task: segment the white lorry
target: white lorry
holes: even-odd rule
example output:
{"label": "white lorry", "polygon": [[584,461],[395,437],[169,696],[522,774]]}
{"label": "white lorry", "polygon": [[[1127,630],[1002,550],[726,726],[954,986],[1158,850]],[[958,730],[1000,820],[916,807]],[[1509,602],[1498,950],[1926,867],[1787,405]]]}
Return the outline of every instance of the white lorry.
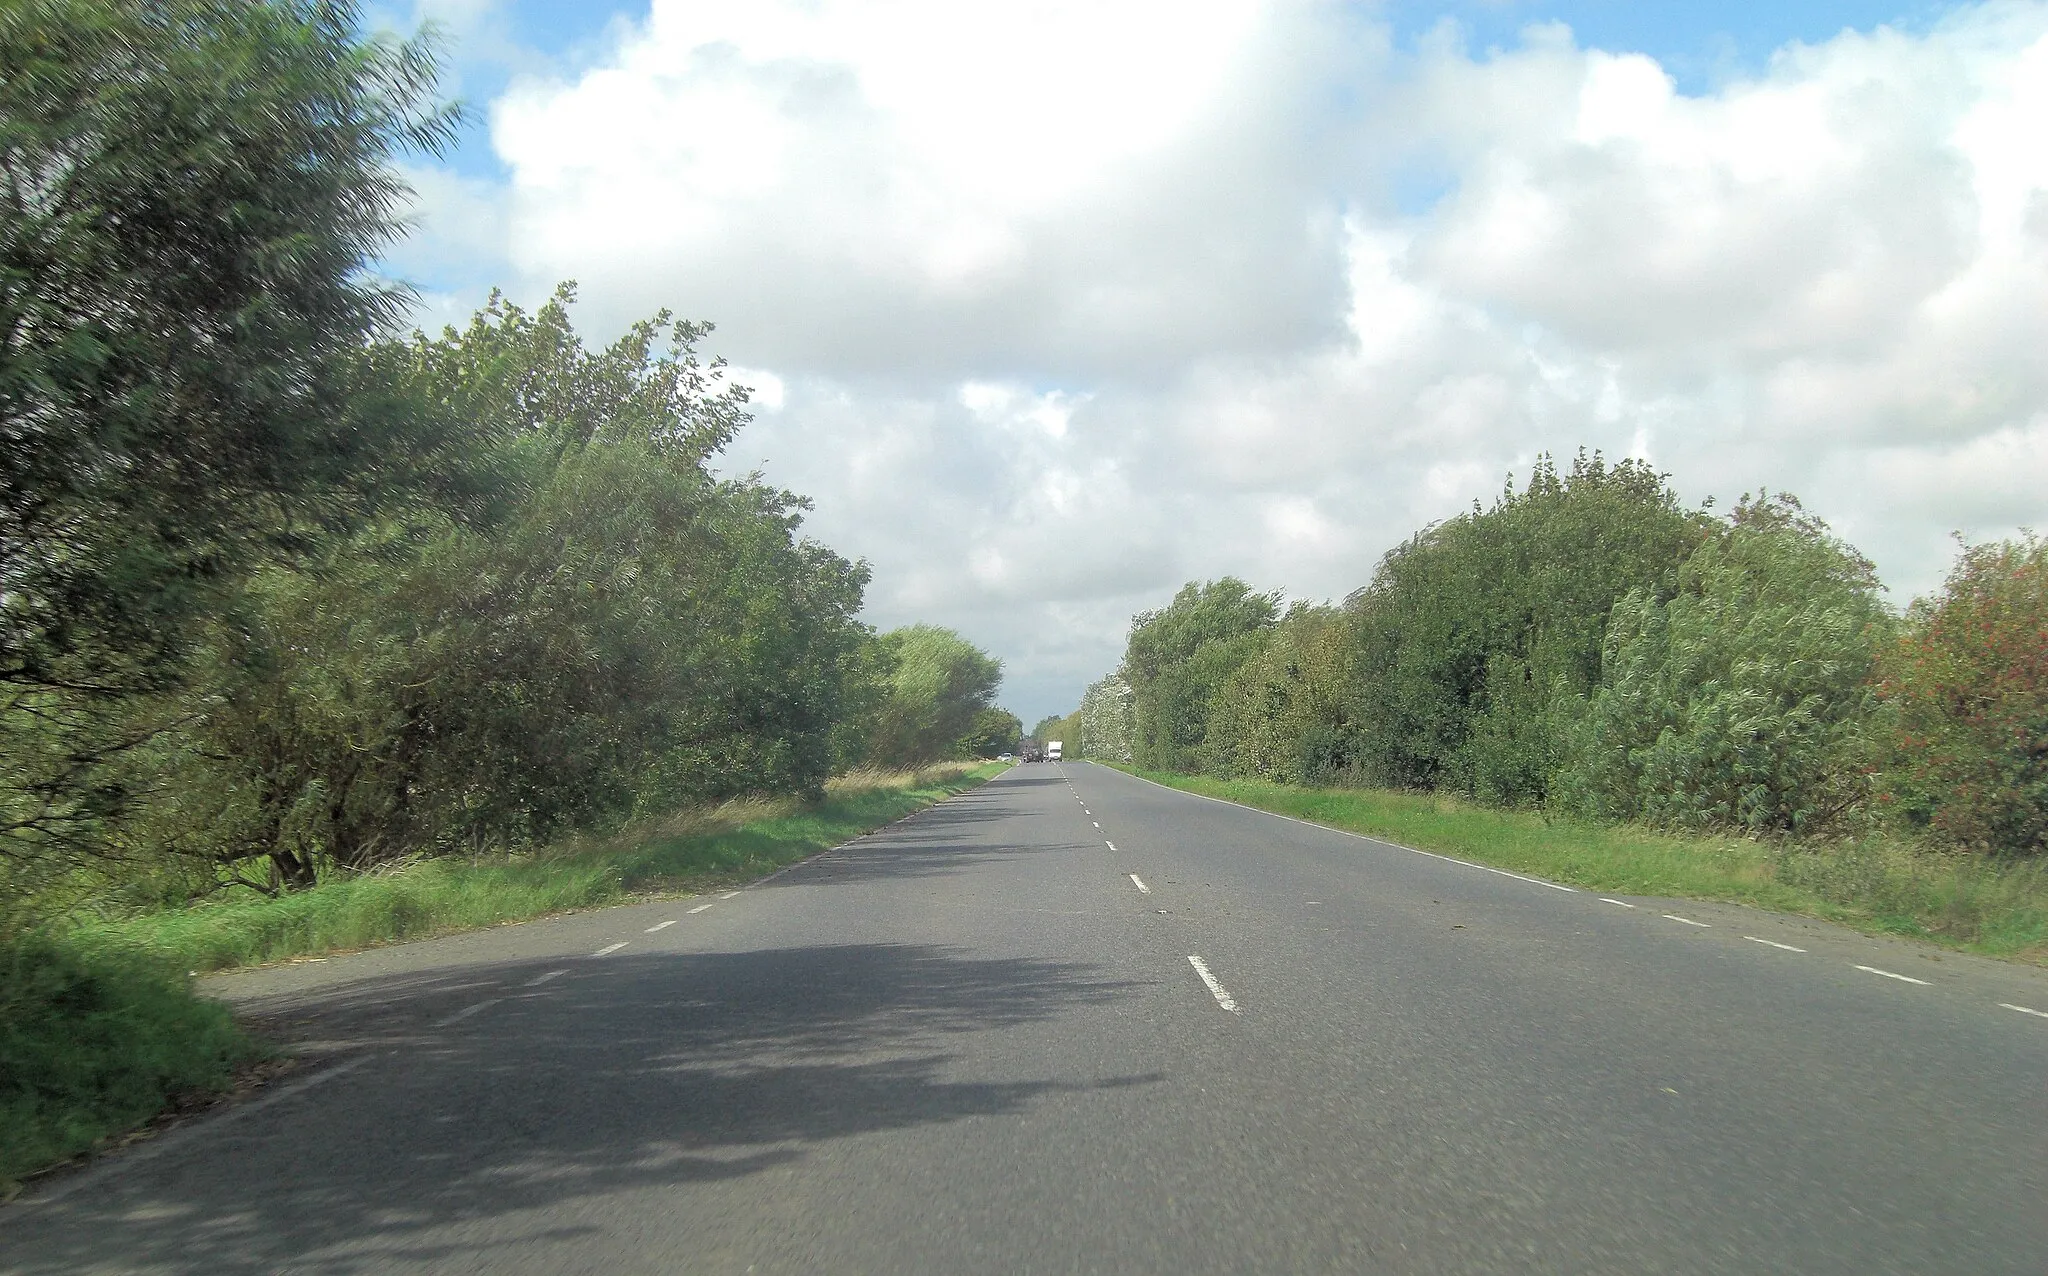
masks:
{"label": "white lorry", "polygon": [[1061,760],[1062,752],[1062,742],[1057,740],[1046,741],[1046,757],[1048,761],[1057,762]]}

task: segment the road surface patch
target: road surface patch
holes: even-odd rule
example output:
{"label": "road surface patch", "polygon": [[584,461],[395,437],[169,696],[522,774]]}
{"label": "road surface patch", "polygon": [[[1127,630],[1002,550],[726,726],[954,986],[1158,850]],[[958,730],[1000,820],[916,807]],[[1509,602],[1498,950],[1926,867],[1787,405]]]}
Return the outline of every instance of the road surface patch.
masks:
{"label": "road surface patch", "polygon": [[1201,957],[1197,955],[1189,955],[1188,959],[1221,1008],[1232,1013],[1238,1012],[1239,1006],[1223,986],[1213,975]]}

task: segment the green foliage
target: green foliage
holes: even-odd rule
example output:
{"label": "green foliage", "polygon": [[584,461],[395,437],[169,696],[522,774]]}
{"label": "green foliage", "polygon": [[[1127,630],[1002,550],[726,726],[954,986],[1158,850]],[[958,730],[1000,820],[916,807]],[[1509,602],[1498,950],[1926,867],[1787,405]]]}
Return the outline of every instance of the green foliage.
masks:
{"label": "green foliage", "polygon": [[1510,488],[1492,505],[1428,529],[1386,556],[1371,583],[1347,602],[1356,620],[1355,677],[1343,769],[1377,785],[1420,788],[1446,786],[1495,802],[1540,802],[1559,762],[1557,702],[1589,691],[1599,681],[1603,638],[1610,609],[1633,589],[1668,598],[1679,566],[1707,533],[1705,518],[1683,511],[1660,475],[1633,459],[1612,466],[1581,453],[1567,475],[1541,460],[1523,493]]}
{"label": "green foliage", "polygon": [[1356,645],[1347,615],[1332,607],[1296,603],[1272,631],[1266,643],[1218,686],[1209,718],[1208,735],[1210,768],[1215,774],[1261,777],[1287,783],[1325,783],[1336,776],[1350,750],[1349,696]]}
{"label": "green foliage", "polygon": [[1973,850],[2034,855],[2048,848],[2048,544],[2030,534],[2021,539],[1965,548],[1938,595],[1918,602],[1909,612],[1901,639],[1886,655],[1883,689],[1897,716],[1885,797],[1905,818],[1944,842]]}
{"label": "green foliage", "polygon": [[1133,719],[1133,693],[1128,683],[1119,675],[1112,674],[1088,686],[1076,714],[1078,743],[1075,755],[1118,763],[1129,763],[1132,757]]}
{"label": "green foliage", "polygon": [[1605,641],[1602,680],[1567,739],[1568,758],[1552,786],[1561,806],[1593,815],[1684,828],[1737,828],[1754,833],[1808,832],[1829,827],[1863,804],[1868,786],[1873,663],[1891,625],[1871,566],[1789,498],[1767,496],[1743,504],[1679,569],[1675,595],[1667,600],[1644,588],[1631,591],[1614,609]]}
{"label": "green foliage", "polygon": [[958,748],[964,756],[987,758],[1016,750],[1023,733],[1022,722],[1014,714],[999,708],[987,708],[977,713],[968,733],[959,741]]}
{"label": "green foliage", "polygon": [[1002,664],[950,629],[922,624],[895,629],[880,636],[879,647],[891,670],[886,697],[873,708],[864,731],[868,762],[880,766],[915,766],[955,755],[983,712],[990,709],[1001,680]]}
{"label": "green foliage", "polygon": [[356,5],[312,0],[23,0],[0,8],[0,436],[0,831],[7,883],[37,889],[84,871],[105,850],[104,826],[133,796],[102,763],[157,737],[177,719],[132,703],[180,687],[190,646],[251,564],[302,551],[332,530],[357,524],[443,457],[437,419],[362,381],[361,344],[404,311],[406,294],[374,281],[365,269],[397,231],[406,189],[389,164],[399,150],[437,148],[452,135],[453,113],[430,105],[436,68],[430,42],[364,39]]}
{"label": "green foliage", "polygon": [[586,352],[567,322],[568,289],[532,317],[498,299],[465,333],[406,343],[414,392],[475,419],[477,439],[496,443],[525,489],[488,524],[465,524],[427,508],[340,546],[313,572],[277,570],[258,577],[235,624],[219,627],[183,733],[150,756],[178,779],[157,806],[149,832],[160,847],[238,871],[245,860],[265,865],[253,884],[307,887],[326,865],[354,871],[415,852],[502,850],[744,792],[815,792],[830,772],[840,688],[868,633],[855,620],[867,573],[797,534],[799,500],[750,480],[717,482],[702,463],[743,419],[744,394],[699,368],[692,345],[703,328],[675,324],[665,353],[653,353],[659,316],[601,352]]}
{"label": "green foliage", "polygon": [[1134,616],[1120,675],[1132,691],[1131,755],[1138,765],[1161,769],[1198,769],[1210,760],[1208,720],[1212,698],[1228,678],[1261,648],[1278,612],[1278,594],[1258,594],[1244,582],[1227,576],[1217,581],[1184,585],[1167,607]]}
{"label": "green foliage", "polygon": [[254,1046],[235,1026],[225,1006],[196,997],[182,971],[163,958],[118,945],[30,934],[0,943],[0,1184],[89,1149],[98,1140],[148,1119],[179,1093],[221,1088],[238,1062],[254,1057]]}

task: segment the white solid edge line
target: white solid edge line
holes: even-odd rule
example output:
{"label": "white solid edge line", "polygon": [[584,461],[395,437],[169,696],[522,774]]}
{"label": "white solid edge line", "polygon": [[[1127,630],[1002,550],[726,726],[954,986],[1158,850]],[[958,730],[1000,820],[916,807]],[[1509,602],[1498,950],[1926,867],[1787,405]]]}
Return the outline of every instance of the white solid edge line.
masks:
{"label": "white solid edge line", "polygon": [[1931,982],[1865,965],[1855,964],[1854,968],[1895,980],[1923,986],[1931,986]]}
{"label": "white solid edge line", "polygon": [[33,1195],[17,1203],[16,1208],[30,1208],[57,1202],[80,1188],[143,1163],[194,1138],[352,1071],[370,1060],[365,1054],[292,1082],[272,1093],[249,1102],[230,1106],[218,1115],[202,1116],[190,1124],[178,1126],[165,1135],[113,1155],[45,1192]]}
{"label": "white solid edge line", "polygon": [[1673,914],[1668,913],[1660,915],[1667,919],[1691,926],[1703,928],[1711,928],[1711,924],[1700,922]]}
{"label": "white solid edge line", "polygon": [[567,969],[556,969],[544,973],[525,983],[523,987],[537,987],[550,981],[555,978],[567,973]]}
{"label": "white solid edge line", "polygon": [[668,919],[646,929],[644,933],[654,933],[673,925],[676,924],[677,919]]}
{"label": "white solid edge line", "polygon": [[443,1019],[433,1026],[439,1028],[448,1027],[472,1017],[503,1000],[498,998],[493,998],[476,1003]]}
{"label": "white solid edge line", "polygon": [[711,902],[694,907],[686,912],[690,915],[700,913],[712,907]]}
{"label": "white solid edge line", "polygon": [[626,942],[622,941],[605,947],[592,954],[593,957],[603,957],[619,950],[627,946]]}
{"label": "white solid edge line", "polygon": [[1241,803],[1179,789],[1124,772],[1117,772],[1129,778],[1184,796],[1231,806],[1257,814],[1356,839],[1505,876],[1565,893],[1579,893],[1579,889],[1436,853],[1429,852],[1390,841],[1268,811]]}
{"label": "white solid edge line", "polygon": [[722,900],[729,900],[735,898],[741,892],[737,890],[733,890],[725,893],[719,897]]}
{"label": "white solid edge line", "polygon": [[1604,902],[1620,906],[1626,908],[1633,909],[1638,906],[1620,900],[1607,897],[1598,897],[1600,902]]}
{"label": "white solid edge line", "polygon": [[1189,955],[1188,959],[1221,1008],[1234,1013],[1240,1008],[1198,955]]}
{"label": "white solid edge line", "polygon": [[2048,1011],[2037,1010],[2011,1003],[1996,1003],[2001,1007],[2021,1013],[2044,1018],[2048,1018]]}
{"label": "white solid edge line", "polygon": [[1150,888],[1142,881],[1138,875],[1133,872],[1127,875],[1141,893],[1150,894]]}
{"label": "white solid edge line", "polygon": [[1797,953],[1806,953],[1808,950],[1790,945],[1754,936],[1744,935],[1745,939],[1779,949]]}

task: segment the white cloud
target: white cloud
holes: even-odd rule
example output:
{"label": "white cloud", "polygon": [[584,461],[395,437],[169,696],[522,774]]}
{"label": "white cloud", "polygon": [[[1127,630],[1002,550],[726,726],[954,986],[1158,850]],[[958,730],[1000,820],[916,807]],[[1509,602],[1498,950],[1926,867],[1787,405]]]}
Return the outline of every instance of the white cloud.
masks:
{"label": "white cloud", "polygon": [[[2048,5],[2006,2],[1959,11],[1923,35],[1881,29],[1780,50],[1763,72],[1690,97],[1651,59],[1578,47],[1562,27],[1531,28],[1519,48],[1475,58],[1446,29],[1410,55],[1343,6],[1227,0],[979,5],[776,0],[741,6],[664,0],[573,79],[522,79],[491,108],[494,141],[511,175],[501,235],[523,293],[576,276],[595,329],[665,306],[719,321],[714,347],[746,365],[764,411],[729,458],[817,499],[814,531],[875,564],[874,619],[955,623],[1010,661],[1014,706],[1027,718],[1067,706],[1116,656],[1124,620],[1186,579],[1232,572],[1300,596],[1338,596],[1364,581],[1381,552],[1415,528],[1490,497],[1509,468],[1582,445],[1653,458],[1694,497],[1766,486],[1800,492],[1909,593],[1939,579],[1952,527],[1987,536],[2042,519],[2048,495],[2048,102]],[[1420,210],[1397,194],[1419,172],[1445,193]]]}

